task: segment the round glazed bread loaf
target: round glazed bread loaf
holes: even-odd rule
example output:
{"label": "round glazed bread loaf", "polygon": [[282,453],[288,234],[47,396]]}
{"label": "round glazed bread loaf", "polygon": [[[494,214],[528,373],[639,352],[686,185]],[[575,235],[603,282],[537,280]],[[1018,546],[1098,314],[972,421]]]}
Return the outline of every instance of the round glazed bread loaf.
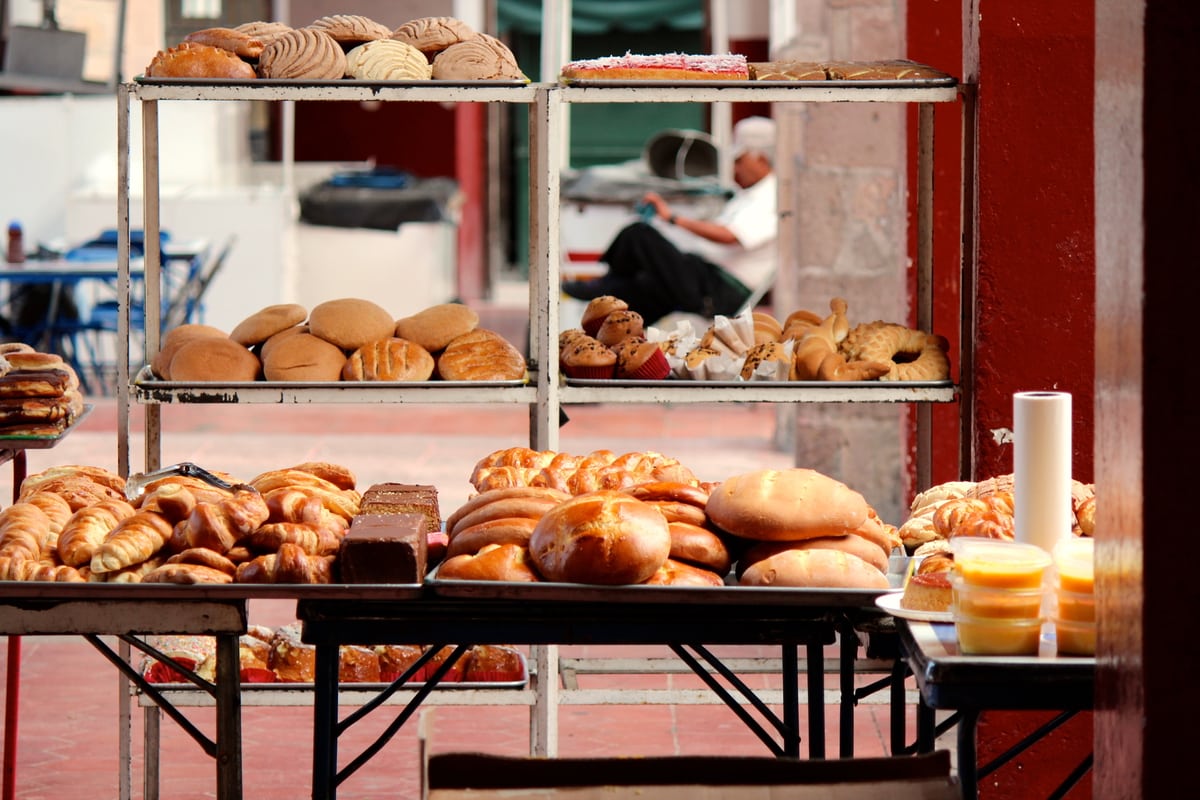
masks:
{"label": "round glazed bread loaf", "polygon": [[648,585],[691,586],[724,586],[724,581],[721,575],[708,569],[691,565],[687,563],[669,558],[655,573],[652,577],[643,583]]}
{"label": "round glazed bread loaf", "polygon": [[547,580],[565,582],[611,585],[637,584],[648,580],[667,560],[671,547],[671,538],[667,521],[656,508],[619,491],[602,490],[576,496],[553,507],[542,516],[530,537],[529,551],[539,571]]}
{"label": "round glazed bread loaf", "polygon": [[723,530],[743,538],[776,541],[798,540],[826,536],[840,536],[857,529],[868,517],[869,507],[862,495],[839,481],[807,467],[781,470],[761,470],[729,477],[711,492],[706,509],[710,520]]}
{"label": "round glazed bread loaf", "polygon": [[437,373],[445,381],[509,381],[523,379],[526,374],[526,364],[524,358],[516,348],[499,334],[482,328],[477,329],[457,337],[446,346],[436,361]]}
{"label": "round glazed bread loaf", "polygon": [[323,302],[314,307],[309,314],[308,324],[312,334],[333,344],[347,352],[351,352],[371,342],[391,337],[395,328],[395,320],[386,310],[372,301],[358,298],[341,298]]}
{"label": "round glazed bread loaf", "polygon": [[852,554],[862,559],[883,573],[887,573],[889,566],[889,557],[882,549],[873,543],[855,534],[848,534],[844,536],[832,537],[822,537],[792,542],[762,542],[754,544],[743,552],[738,561],[738,574],[743,573],[752,564],[789,549],[804,550],[822,549],[835,550]]}
{"label": "round glazed bread loaf", "polygon": [[417,343],[433,354],[443,350],[452,340],[475,329],[479,322],[478,314],[468,306],[460,303],[448,303],[432,306],[414,314],[397,320],[394,329],[395,336]]}
{"label": "round glazed bread loaf", "polygon": [[857,556],[839,551],[824,549],[803,550],[799,549],[787,549],[753,564],[745,570],[739,581],[741,586],[888,589],[889,585],[887,577],[873,566]]}

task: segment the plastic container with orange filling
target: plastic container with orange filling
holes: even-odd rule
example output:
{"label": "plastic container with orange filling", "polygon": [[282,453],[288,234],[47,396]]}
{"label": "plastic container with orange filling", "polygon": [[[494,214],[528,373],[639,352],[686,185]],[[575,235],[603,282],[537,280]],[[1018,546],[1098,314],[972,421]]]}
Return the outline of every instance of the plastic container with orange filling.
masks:
{"label": "plastic container with orange filling", "polygon": [[953,601],[952,608],[954,612],[969,617],[992,619],[1042,619],[1043,590],[1041,588],[1025,589],[998,588],[971,585],[958,575],[951,577],[951,586],[953,593]]}
{"label": "plastic container with orange filling", "polygon": [[1062,589],[1077,593],[1092,593],[1094,586],[1094,540],[1088,537],[1071,537],[1062,541],[1056,546],[1053,554],[1055,567],[1059,585]]}
{"label": "plastic container with orange filling", "polygon": [[1055,636],[1058,655],[1094,655],[1096,647],[1096,622],[1064,619],[1060,617],[1053,620],[1055,627]]}
{"label": "plastic container with orange filling", "polygon": [[1069,591],[1062,588],[1056,588],[1053,598],[1055,604],[1054,609],[1058,617],[1064,620],[1087,622],[1095,622],[1095,597],[1093,593],[1085,593]]}
{"label": "plastic container with orange filling", "polygon": [[1042,618],[1028,619],[985,618],[956,615],[955,626],[960,652],[964,654],[987,655],[1035,655],[1039,652]]}
{"label": "plastic container with orange filling", "polygon": [[1042,586],[1049,566],[1052,562],[1050,554],[1035,545],[980,537],[955,537],[950,540],[955,564],[955,572],[967,583],[974,586],[1019,589],[1034,589]]}

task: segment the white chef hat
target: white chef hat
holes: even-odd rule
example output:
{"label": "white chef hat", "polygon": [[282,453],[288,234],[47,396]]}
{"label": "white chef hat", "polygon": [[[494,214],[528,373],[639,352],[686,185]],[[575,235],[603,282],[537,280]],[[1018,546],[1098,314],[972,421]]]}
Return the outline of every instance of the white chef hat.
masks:
{"label": "white chef hat", "polygon": [[740,120],[733,129],[732,157],[736,159],[747,152],[762,152],[769,160],[773,161],[776,141],[776,124],[772,119],[759,116],[752,116]]}

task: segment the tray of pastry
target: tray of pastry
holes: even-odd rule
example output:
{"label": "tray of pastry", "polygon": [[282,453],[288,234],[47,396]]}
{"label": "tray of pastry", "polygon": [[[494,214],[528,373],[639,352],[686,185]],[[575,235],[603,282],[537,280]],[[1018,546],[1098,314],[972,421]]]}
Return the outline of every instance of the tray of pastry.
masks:
{"label": "tray of pastry", "polygon": [[258,599],[369,600],[409,600],[426,596],[430,590],[423,584],[262,584],[240,583],[218,584],[189,584],[22,581],[0,581],[0,603],[11,600],[57,602],[127,601],[132,600],[192,602],[201,601],[234,601]]}
{"label": "tray of pastry", "polygon": [[143,75],[133,79],[136,83],[148,86],[186,86],[190,87],[221,86],[326,88],[383,86],[388,87],[425,87],[446,88],[499,87],[523,87],[529,85],[530,81],[519,79],[506,79],[446,80],[442,79],[362,80],[348,78],[319,80],[315,79],[260,78],[250,79],[147,77]]}
{"label": "tray of pastry", "polygon": [[405,381],[230,381],[188,382],[160,380],[147,364],[139,370],[133,382],[135,386],[147,389],[170,391],[194,390],[210,393],[251,389],[274,389],[291,391],[302,389],[353,389],[374,390],[413,388],[464,388],[519,387],[529,385],[532,380],[528,374],[520,379],[506,380],[454,381],[449,380]]}
{"label": "tray of pastry", "polygon": [[26,450],[33,449],[48,449],[54,447],[89,415],[95,406],[89,404],[85,404],[82,411],[67,425],[60,430],[40,432],[46,425],[31,423],[21,426],[14,426],[6,431],[0,432],[0,449]]}
{"label": "tray of pastry", "polygon": [[950,76],[940,77],[901,79],[825,79],[803,80],[794,79],[702,80],[607,79],[591,78],[587,79],[559,78],[564,86],[583,88],[649,88],[662,89],[715,88],[719,89],[772,88],[859,88],[863,89],[886,88],[939,88],[957,86],[957,80]]}
{"label": "tray of pastry", "polygon": [[588,379],[566,378],[566,386],[591,387],[671,388],[682,387],[737,388],[817,389],[828,388],[835,389],[892,388],[899,385],[908,388],[948,388],[954,385],[951,380],[937,381],[801,381],[779,380],[731,380],[721,381],[691,380],[684,378],[673,378],[662,380],[647,380],[595,378]]}

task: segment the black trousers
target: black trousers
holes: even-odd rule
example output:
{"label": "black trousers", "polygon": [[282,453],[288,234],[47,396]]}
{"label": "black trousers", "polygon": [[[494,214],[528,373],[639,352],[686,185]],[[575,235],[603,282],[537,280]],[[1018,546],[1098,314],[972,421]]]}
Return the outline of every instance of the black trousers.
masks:
{"label": "black trousers", "polygon": [[687,312],[707,316],[734,314],[750,294],[749,290],[720,267],[695,254],[681,252],[649,223],[636,222],[621,230],[600,258],[609,268],[605,276],[589,284],[587,293],[592,296],[613,295],[625,301],[631,309],[641,314],[646,324],[652,324],[671,312]]}

